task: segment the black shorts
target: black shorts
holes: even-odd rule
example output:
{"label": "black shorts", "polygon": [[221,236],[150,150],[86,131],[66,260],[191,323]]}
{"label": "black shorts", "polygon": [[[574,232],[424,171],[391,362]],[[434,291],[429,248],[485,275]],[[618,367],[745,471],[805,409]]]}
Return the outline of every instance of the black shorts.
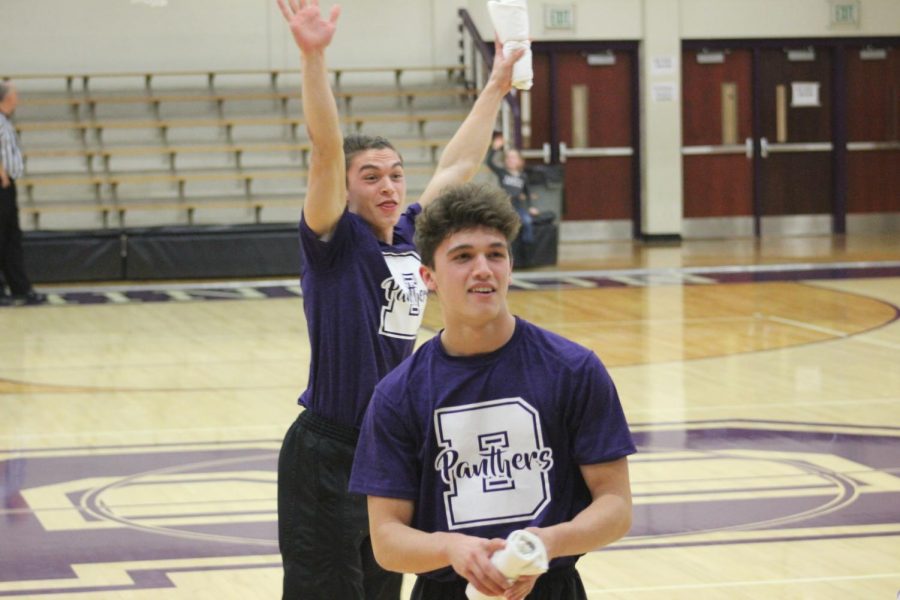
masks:
{"label": "black shorts", "polygon": [[[569,566],[551,570],[539,577],[531,593],[527,596],[525,600],[587,600],[587,596],[579,574],[574,566]],[[418,577],[409,600],[467,600],[465,592],[467,585],[467,581],[461,578],[452,582],[440,582],[422,577]]]}
{"label": "black shorts", "polygon": [[283,598],[305,600],[399,600],[403,575],[382,570],[375,562],[369,535],[366,496],[348,493],[348,485],[356,444],[356,431],[332,423],[308,411],[303,411],[286,434],[279,457],[278,486],[279,543],[284,569]]}

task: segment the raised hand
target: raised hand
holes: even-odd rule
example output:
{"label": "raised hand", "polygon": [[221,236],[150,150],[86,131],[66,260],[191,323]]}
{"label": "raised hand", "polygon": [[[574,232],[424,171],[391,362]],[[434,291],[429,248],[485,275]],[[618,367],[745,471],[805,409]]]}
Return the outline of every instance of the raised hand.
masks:
{"label": "raised hand", "polygon": [[340,5],[334,5],[331,9],[328,20],[322,19],[318,0],[277,0],[278,5],[284,17],[290,28],[297,45],[304,54],[320,51],[324,50],[331,42],[336,29],[336,23],[341,11]]}
{"label": "raised hand", "polygon": [[512,88],[512,83],[513,67],[518,59],[522,57],[524,53],[524,49],[518,49],[504,56],[503,46],[497,37],[495,37],[495,49],[493,65],[489,79],[489,82],[496,82],[504,94],[508,93]]}

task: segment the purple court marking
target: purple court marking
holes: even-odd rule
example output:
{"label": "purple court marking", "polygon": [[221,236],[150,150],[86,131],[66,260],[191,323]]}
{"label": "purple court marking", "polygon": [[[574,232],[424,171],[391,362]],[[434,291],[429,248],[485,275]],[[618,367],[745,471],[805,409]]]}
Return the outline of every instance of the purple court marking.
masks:
{"label": "purple court marking", "polygon": [[[648,269],[568,273],[536,272],[515,272],[511,290],[598,288],[673,285],[693,285],[787,281],[900,277],[900,264],[893,262],[878,263],[843,263],[816,265],[755,265],[751,267],[717,267],[652,270]],[[282,281],[230,285],[212,283],[207,286],[175,286],[159,289],[136,285],[134,289],[113,287],[106,294],[102,288],[55,292],[47,290],[58,297],[58,303],[66,305],[80,305],[193,301],[298,298],[298,283]],[[582,285],[576,285],[571,279],[578,279]]]}
{"label": "purple court marking", "polygon": [[[681,429],[642,432],[638,426],[634,436],[644,460],[665,460],[668,453],[691,451],[696,452],[695,467],[701,469],[704,461],[730,461],[735,471],[713,493],[703,492],[705,498],[697,499],[688,487],[684,501],[653,503],[653,495],[635,494],[634,525],[628,537],[630,543],[610,549],[766,542],[789,540],[900,535],[887,527],[900,522],[900,493],[895,489],[881,489],[871,482],[873,473],[895,477],[900,466],[900,428],[846,427],[823,424],[786,423],[755,420],[690,422]],[[795,470],[794,474],[766,477],[742,476],[740,466],[741,461],[758,465],[767,463]],[[709,541],[687,540],[687,536],[763,530],[766,534],[750,539]],[[866,526],[867,530],[854,533],[831,534],[830,527]],[[829,466],[838,457],[853,467],[844,472],[833,471]],[[747,497],[717,501],[716,494]],[[757,482],[762,479],[768,485],[760,487]],[[766,429],[777,423],[779,428]]]}
{"label": "purple court marking", "polygon": [[900,276],[900,267],[874,267],[854,269],[829,268],[805,270],[799,271],[795,270],[785,271],[755,272],[723,273],[703,274],[721,283],[765,282],[778,281],[790,281],[820,279],[830,280],[835,279],[850,279],[895,277]]}
{"label": "purple court marking", "polygon": [[[103,452],[95,449],[87,456],[65,456],[75,448],[50,457],[45,450],[35,453],[20,451],[17,458],[0,462],[0,486],[6,510],[0,510],[0,566],[0,595],[21,595],[2,589],[5,581],[74,579],[73,564],[270,555],[277,552],[275,510],[259,510],[260,502],[274,504],[277,451],[267,448],[253,448],[242,442],[239,448],[229,448],[229,444],[207,444],[188,450],[117,447]],[[56,485],[63,488],[51,509],[45,509],[51,516],[65,510],[75,514],[72,527],[47,529],[39,518],[41,512],[28,506],[28,490]],[[256,503],[244,499],[247,508],[236,511],[233,503],[215,494],[216,486],[225,480],[229,485],[248,484],[259,496]],[[137,491],[142,500],[135,507],[124,503],[115,495]],[[147,580],[142,577],[131,587],[146,587]],[[235,515],[252,518],[249,522],[234,521]],[[215,505],[224,502],[227,508],[216,512]],[[71,591],[81,591],[75,579]],[[175,525],[158,523],[162,517]],[[259,473],[258,477],[247,478],[247,473]],[[164,515],[151,514],[162,507]],[[172,480],[178,484],[174,498]],[[76,492],[63,489],[74,485]],[[154,495],[154,487],[163,489]],[[199,500],[191,496],[199,492]]]}
{"label": "purple court marking", "polygon": [[[168,572],[278,567],[268,561],[241,563],[241,559],[277,555],[275,485],[278,439],[253,442],[198,443],[178,446],[106,446],[82,455],[81,448],[18,450],[15,458],[0,461],[0,490],[6,510],[0,510],[0,597],[66,592],[94,592],[172,587]],[[900,519],[900,493],[897,486],[879,487],[879,481],[900,476],[900,428],[747,420],[724,420],[634,425],[634,436],[640,451],[632,461],[635,494],[634,525],[625,542],[608,550],[849,537],[900,535],[895,528]],[[78,582],[72,564],[118,563],[124,561],[158,562],[161,566],[129,571],[133,584],[98,587],[96,582]],[[641,481],[641,463],[665,462],[671,481]],[[172,559],[204,559],[203,566],[164,566]],[[30,581],[35,585],[27,590],[4,589],[4,583]],[[238,504],[222,494],[237,487],[243,491]],[[41,490],[42,506],[31,507],[27,500]],[[61,589],[47,588],[47,582],[72,582]],[[723,464],[729,465],[727,479],[716,478]],[[866,527],[836,534],[833,527]],[[716,541],[704,541],[702,535],[716,533]],[[60,527],[60,514],[68,517]]]}

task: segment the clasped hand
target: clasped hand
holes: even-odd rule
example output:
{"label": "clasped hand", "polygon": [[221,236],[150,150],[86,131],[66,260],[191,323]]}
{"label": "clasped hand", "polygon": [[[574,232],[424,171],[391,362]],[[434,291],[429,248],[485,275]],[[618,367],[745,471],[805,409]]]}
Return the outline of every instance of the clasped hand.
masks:
{"label": "clasped hand", "polygon": [[523,600],[533,589],[538,576],[522,576],[511,583],[490,560],[493,554],[506,546],[506,541],[498,538],[488,539],[459,534],[449,548],[449,557],[452,568],[461,576],[471,583],[479,592],[491,596],[499,596],[509,600]]}

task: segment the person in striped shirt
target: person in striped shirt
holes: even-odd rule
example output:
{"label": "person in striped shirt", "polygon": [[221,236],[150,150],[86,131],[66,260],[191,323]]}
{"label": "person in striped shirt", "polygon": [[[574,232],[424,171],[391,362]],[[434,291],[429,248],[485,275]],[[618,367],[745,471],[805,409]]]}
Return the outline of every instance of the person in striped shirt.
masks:
{"label": "person in striped shirt", "polygon": [[0,304],[40,304],[46,300],[46,295],[35,292],[25,271],[17,198],[16,179],[20,178],[24,171],[24,162],[19,146],[15,128],[10,119],[18,104],[18,96],[15,86],[8,82],[0,82],[0,269],[9,288],[10,295],[0,286]]}

